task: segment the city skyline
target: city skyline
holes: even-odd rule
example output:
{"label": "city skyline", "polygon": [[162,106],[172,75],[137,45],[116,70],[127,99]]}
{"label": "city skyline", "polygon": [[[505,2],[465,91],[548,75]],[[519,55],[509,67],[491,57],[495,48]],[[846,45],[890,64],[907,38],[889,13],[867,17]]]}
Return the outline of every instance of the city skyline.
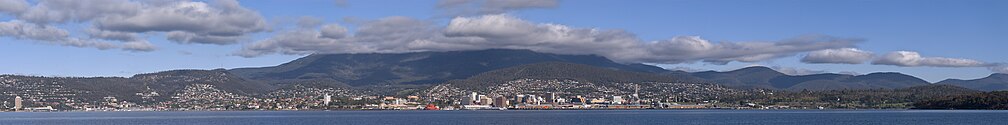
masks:
{"label": "city skyline", "polygon": [[[997,12],[1005,11],[1006,2],[981,0],[964,2],[930,1],[817,1],[813,2],[771,1],[730,2],[720,1],[536,1],[454,0],[432,1],[310,1],[294,2],[272,1],[186,1],[164,2],[108,0],[104,1],[39,1],[3,0],[0,9],[0,51],[7,53],[0,74],[19,74],[49,76],[122,76],[178,69],[204,69],[273,66],[313,53],[388,53],[422,51],[445,51],[500,48],[525,49],[541,52],[567,54],[597,54],[617,61],[655,64],[664,68],[692,71],[718,70],[725,71],[755,65],[767,66],[787,74],[901,72],[935,82],[948,78],[971,79],[985,77],[992,73],[1005,72],[1006,55],[998,54],[1006,36],[998,34],[1008,32],[1008,17]],[[172,22],[161,22],[149,15],[171,15]]]}

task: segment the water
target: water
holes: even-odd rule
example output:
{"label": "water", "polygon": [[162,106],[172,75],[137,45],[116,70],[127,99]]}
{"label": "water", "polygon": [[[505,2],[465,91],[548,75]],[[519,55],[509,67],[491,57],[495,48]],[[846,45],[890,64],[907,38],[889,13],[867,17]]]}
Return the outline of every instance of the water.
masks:
{"label": "water", "polygon": [[17,124],[96,125],[119,124],[127,125],[158,124],[222,124],[245,125],[274,124],[423,124],[450,125],[515,124],[575,124],[579,125],[610,124],[624,125],[635,124],[731,124],[770,125],[791,124],[798,125],[821,124],[846,125],[898,124],[919,125],[937,125],[960,124],[976,125],[989,124],[1008,124],[1008,111],[954,110],[611,110],[519,111],[511,110],[509,111],[234,111],[202,112],[10,112],[0,113],[0,124]]}

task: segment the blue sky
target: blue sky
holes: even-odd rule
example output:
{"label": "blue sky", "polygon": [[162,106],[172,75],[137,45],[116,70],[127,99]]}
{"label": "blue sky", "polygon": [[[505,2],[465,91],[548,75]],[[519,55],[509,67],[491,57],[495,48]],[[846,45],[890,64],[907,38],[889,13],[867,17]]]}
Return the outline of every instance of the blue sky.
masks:
{"label": "blue sky", "polygon": [[[0,66],[0,74],[15,74],[53,76],[129,76],[134,74],[175,69],[200,69],[254,67],[277,65],[303,56],[307,53],[375,52],[391,52],[452,49],[411,48],[375,49],[356,51],[337,51],[287,46],[273,46],[267,51],[258,51],[252,56],[239,56],[241,52],[272,40],[279,44],[285,41],[276,36],[300,31],[319,32],[317,27],[299,28],[298,23],[308,18],[324,24],[334,24],[349,31],[344,35],[351,41],[364,38],[357,30],[399,16],[427,23],[431,27],[452,29],[453,19],[468,19],[479,21],[498,19],[534,24],[531,28],[540,28],[547,23],[577,29],[609,31],[631,35],[617,38],[631,38],[643,43],[666,40],[671,41],[680,36],[696,36],[712,43],[737,43],[744,46],[754,42],[775,43],[802,36],[827,36],[834,38],[854,39],[852,44],[837,48],[853,48],[872,53],[872,59],[857,64],[841,63],[811,63],[800,61],[813,50],[797,50],[771,54],[775,57],[751,60],[716,56],[650,57],[656,55],[667,55],[676,53],[652,53],[648,57],[624,59],[671,68],[697,70],[731,70],[753,65],[771,66],[783,70],[792,70],[796,73],[841,72],[869,73],[874,72],[903,72],[934,82],[949,78],[970,79],[984,77],[994,72],[1008,59],[1001,48],[1008,45],[1008,14],[1008,2],[992,0],[941,1],[919,0],[893,0],[813,1],[783,0],[779,1],[659,0],[626,1],[584,0],[563,0],[544,4],[539,1],[515,4],[509,7],[495,8],[486,1],[468,2],[473,6],[462,6],[457,9],[441,6],[446,1],[356,0],[340,1],[320,0],[316,1],[236,1],[250,14],[258,14],[265,25],[255,25],[263,28],[242,28],[239,39],[220,42],[170,40],[166,34],[175,31],[205,35],[203,30],[184,29],[132,28],[98,28],[110,31],[130,31],[154,48],[127,49],[124,44],[132,41],[96,40],[121,46],[114,48],[98,49],[94,46],[74,46],[26,37],[22,34],[0,34],[0,52],[4,53]],[[88,30],[99,23],[109,24],[105,17],[89,18],[80,13],[69,16],[70,22],[50,18],[40,21],[26,12],[46,1],[28,1],[25,11],[6,11],[0,20],[15,24],[52,26],[67,31],[70,38],[99,39],[89,35]],[[917,53],[925,58],[940,59],[936,63],[877,62],[894,51],[908,51]],[[624,51],[635,51],[641,47],[630,47],[625,50],[586,52],[587,54],[616,55]],[[167,6],[163,4],[128,1],[109,0],[110,2],[137,3],[146,6]],[[191,1],[195,3],[205,3],[224,11],[220,1]],[[573,50],[547,50],[543,52],[553,52],[582,54]],[[975,62],[968,64],[944,64],[949,60]],[[705,62],[711,60],[730,60],[726,65]],[[493,29],[475,29],[480,33],[500,33]],[[548,41],[557,44],[574,44],[578,42]],[[241,23],[214,20],[209,23]],[[467,32],[444,31],[470,36]],[[609,38],[593,34],[592,38]],[[341,39],[321,39],[335,41],[345,41]],[[680,52],[709,52],[705,51],[675,51]],[[508,2],[529,2],[520,0]],[[491,42],[509,42],[503,40]]]}

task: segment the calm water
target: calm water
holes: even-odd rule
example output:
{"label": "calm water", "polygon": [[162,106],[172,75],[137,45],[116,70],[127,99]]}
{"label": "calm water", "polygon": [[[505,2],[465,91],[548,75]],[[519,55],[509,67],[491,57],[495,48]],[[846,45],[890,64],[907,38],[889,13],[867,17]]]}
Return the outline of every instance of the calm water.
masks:
{"label": "calm water", "polygon": [[765,124],[769,125],[788,124],[826,124],[847,125],[870,124],[899,124],[928,125],[967,124],[971,125],[988,124],[1008,125],[1008,111],[993,111],[959,110],[955,111],[941,110],[828,110],[824,111],[814,110],[809,111],[779,110],[770,111],[750,110],[601,110],[579,111],[515,111],[510,111],[246,111],[224,112],[33,112],[10,112],[0,113],[0,124],[36,124],[93,125],[120,124],[132,125],[145,124],[222,124],[247,125],[270,124],[435,124],[439,125],[514,124],[575,124],[580,125],[603,124],[615,124],[619,125],[632,124]]}

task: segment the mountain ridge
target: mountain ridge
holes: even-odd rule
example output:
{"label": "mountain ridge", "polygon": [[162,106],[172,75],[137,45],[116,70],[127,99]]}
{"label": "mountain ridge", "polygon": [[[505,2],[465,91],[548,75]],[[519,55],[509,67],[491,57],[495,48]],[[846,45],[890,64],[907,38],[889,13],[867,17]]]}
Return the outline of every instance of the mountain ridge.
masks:
{"label": "mountain ridge", "polygon": [[825,90],[848,89],[872,89],[879,88],[894,89],[925,85],[930,85],[931,83],[910,75],[893,72],[879,72],[862,75],[854,75],[827,73],[803,75],[788,75],[780,72],[768,67],[760,66],[752,66],[734,70],[721,72],[715,71],[707,71],[691,73],[693,76],[706,79],[712,82],[734,87],[751,88],[779,89],[784,90]]}
{"label": "mountain ridge", "polygon": [[975,79],[966,80],[960,79],[948,79],[935,83],[938,84],[944,84],[960,86],[968,88],[986,91],[1003,91],[1008,90],[1008,74],[1000,73],[995,73],[986,77]]}
{"label": "mountain ridge", "polygon": [[342,82],[354,86],[389,84],[434,84],[454,79],[463,79],[486,71],[520,65],[542,62],[565,62],[583,64],[601,67],[640,72],[665,72],[668,71],[659,67],[641,64],[623,64],[612,61],[604,57],[595,55],[569,55],[542,53],[526,50],[494,49],[487,50],[430,52],[398,53],[333,54],[314,54],[283,64],[269,67],[247,68],[236,68],[229,71],[247,78],[259,80],[278,81],[297,79],[329,79]]}

